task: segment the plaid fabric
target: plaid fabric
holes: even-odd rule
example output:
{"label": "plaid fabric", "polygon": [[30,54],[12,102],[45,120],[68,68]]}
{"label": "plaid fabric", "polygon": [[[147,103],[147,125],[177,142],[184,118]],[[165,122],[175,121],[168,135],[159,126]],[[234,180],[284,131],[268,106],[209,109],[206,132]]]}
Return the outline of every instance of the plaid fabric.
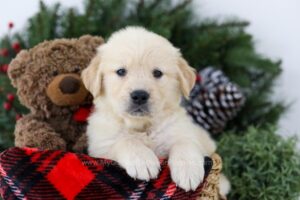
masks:
{"label": "plaid fabric", "polygon": [[[161,166],[161,172],[158,178],[149,182],[135,180],[129,177],[123,169],[118,166],[115,162],[109,160],[92,158],[84,154],[76,154],[68,152],[56,151],[43,151],[31,148],[11,148],[1,153],[0,158],[0,189],[2,198],[6,200],[15,199],[29,200],[34,199],[52,200],[57,199],[148,199],[176,199],[180,200],[189,199],[187,200],[195,199],[201,193],[201,189],[205,181],[193,192],[186,192],[179,188],[171,181],[169,168],[163,160]],[[212,167],[212,160],[206,157],[205,164],[206,175]]]}

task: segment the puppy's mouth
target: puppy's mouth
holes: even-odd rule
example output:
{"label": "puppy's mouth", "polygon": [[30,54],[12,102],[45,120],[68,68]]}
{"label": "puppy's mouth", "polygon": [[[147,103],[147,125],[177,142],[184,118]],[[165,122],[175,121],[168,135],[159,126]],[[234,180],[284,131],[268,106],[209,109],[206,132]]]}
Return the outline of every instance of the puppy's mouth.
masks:
{"label": "puppy's mouth", "polygon": [[137,117],[141,117],[150,115],[149,107],[146,105],[141,105],[139,106],[133,105],[128,109],[128,113],[133,116]]}

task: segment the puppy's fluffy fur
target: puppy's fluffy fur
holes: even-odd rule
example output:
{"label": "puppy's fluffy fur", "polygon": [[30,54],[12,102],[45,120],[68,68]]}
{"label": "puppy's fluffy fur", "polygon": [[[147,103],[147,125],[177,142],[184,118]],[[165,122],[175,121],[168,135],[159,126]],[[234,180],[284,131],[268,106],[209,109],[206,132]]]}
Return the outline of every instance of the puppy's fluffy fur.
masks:
{"label": "puppy's fluffy fur", "polygon": [[[182,95],[187,97],[194,84],[195,74],[193,70],[182,57],[180,51],[164,38],[154,33],[139,27],[128,27],[113,34],[106,43],[98,47],[98,53],[89,66],[82,74],[83,82],[94,97],[95,111],[90,117],[87,130],[88,140],[88,151],[91,156],[111,159],[116,161],[124,168],[130,176],[138,179],[147,180],[157,177],[160,169],[159,158],[168,157],[168,163],[170,167],[172,178],[177,185],[186,190],[195,190],[202,181],[204,176],[204,156],[210,156],[216,149],[216,145],[206,132],[201,128],[194,124],[180,105]],[[137,90],[146,91],[150,95],[146,110],[133,113],[131,93]],[[162,71],[162,76],[156,78],[153,74],[154,70]],[[116,72],[120,69],[125,70],[126,74],[121,76]]]}

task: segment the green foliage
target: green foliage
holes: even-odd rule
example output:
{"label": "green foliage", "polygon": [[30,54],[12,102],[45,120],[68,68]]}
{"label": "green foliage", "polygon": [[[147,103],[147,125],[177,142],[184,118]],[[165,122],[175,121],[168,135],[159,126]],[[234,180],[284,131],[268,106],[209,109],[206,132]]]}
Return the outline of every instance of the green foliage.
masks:
{"label": "green foliage", "polygon": [[[12,111],[14,110],[8,110],[8,111],[2,108],[0,110],[0,131],[1,129],[0,138],[0,151],[1,151],[6,148],[13,145],[13,136],[10,131],[14,129],[15,121],[15,112]],[[9,91],[13,90],[12,89],[7,76],[3,74],[0,74],[0,89],[2,89],[0,93],[0,105],[3,106],[6,101],[6,95]]]}
{"label": "green foliage", "polygon": [[60,17],[58,13],[60,6],[59,4],[55,4],[53,7],[49,8],[42,2],[40,2],[40,11],[34,16],[29,20],[29,25],[26,32],[26,37],[28,46],[31,47],[39,43],[44,40],[49,40],[57,37],[57,33],[59,18]]}
{"label": "green foliage", "polygon": [[230,132],[222,135],[222,137],[219,143],[218,150],[223,159],[223,166],[224,172],[230,180],[232,185],[232,191],[227,199],[237,199],[241,200],[256,199],[264,200],[271,199],[281,200],[294,199],[298,199],[300,192],[300,155],[296,148],[296,138],[283,139],[283,138],[275,134],[276,130],[274,127],[269,126],[265,128],[259,128],[249,127],[243,135],[237,135]]}
{"label": "green foliage", "polygon": [[[1,69],[0,76],[0,107],[1,105],[0,112],[0,151],[1,151],[13,145],[13,135],[12,133],[14,129],[17,116],[22,114],[26,112],[26,109],[22,106],[21,106],[16,97],[14,100],[9,101],[7,95],[15,95],[15,90],[10,83],[8,76],[7,78],[6,70],[3,70],[4,66],[10,62],[13,57],[15,57],[18,50],[17,48],[13,48],[16,39],[11,37],[12,36],[7,35],[0,40],[0,50],[7,49],[7,56],[0,56],[0,65]],[[10,109],[5,109],[5,104],[9,104]],[[19,42],[18,45],[22,45]]]}

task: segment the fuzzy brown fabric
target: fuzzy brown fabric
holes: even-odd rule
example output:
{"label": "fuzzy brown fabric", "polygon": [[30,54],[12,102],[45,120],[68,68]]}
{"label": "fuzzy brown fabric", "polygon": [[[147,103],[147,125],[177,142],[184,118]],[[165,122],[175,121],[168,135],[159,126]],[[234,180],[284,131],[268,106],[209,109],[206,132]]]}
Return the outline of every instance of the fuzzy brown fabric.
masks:
{"label": "fuzzy brown fabric", "polygon": [[86,123],[74,121],[73,116],[74,112],[82,106],[92,104],[92,98],[85,89],[80,78],[80,74],[83,69],[87,67],[90,61],[96,53],[96,49],[104,40],[100,37],[95,37],[87,35],[77,39],[59,39],[51,41],[46,41],[29,50],[22,50],[11,63],[8,72],[10,78],[13,86],[17,88],[17,94],[22,104],[30,109],[30,113],[24,116],[17,122],[15,130],[15,145],[18,147],[35,147],[43,149],[58,149],[81,152],[86,144],[86,139],[84,134],[86,129]]}

